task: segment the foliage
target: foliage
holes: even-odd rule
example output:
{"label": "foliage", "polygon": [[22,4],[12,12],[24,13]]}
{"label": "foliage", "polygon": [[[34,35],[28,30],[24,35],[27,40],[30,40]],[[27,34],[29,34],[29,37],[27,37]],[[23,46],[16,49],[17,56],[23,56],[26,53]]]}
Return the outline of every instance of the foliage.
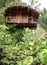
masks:
{"label": "foliage", "polygon": [[42,12],[41,10],[40,22],[40,26],[47,31],[47,10],[45,8]]}
{"label": "foliage", "polygon": [[[36,39],[34,38],[35,30],[32,30],[28,28],[24,28],[19,30],[14,27],[17,25],[14,25],[10,27],[5,25],[1,25],[0,28],[0,65],[39,65],[37,64],[46,65],[47,63],[47,59],[46,61],[47,57],[47,39],[41,36],[41,37]],[[10,31],[11,27],[13,31]]]}
{"label": "foliage", "polygon": [[21,2],[21,0],[0,0],[0,8],[2,8],[8,5],[9,4],[14,3],[14,1],[16,5],[17,4]]}

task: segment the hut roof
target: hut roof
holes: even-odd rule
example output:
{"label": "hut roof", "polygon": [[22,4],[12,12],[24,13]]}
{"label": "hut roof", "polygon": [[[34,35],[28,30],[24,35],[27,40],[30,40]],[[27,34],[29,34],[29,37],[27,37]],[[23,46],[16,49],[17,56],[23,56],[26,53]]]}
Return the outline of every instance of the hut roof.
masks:
{"label": "hut roof", "polygon": [[5,16],[7,12],[12,9],[25,9],[25,10],[29,12],[27,13],[32,13],[35,17],[37,20],[39,16],[39,12],[29,6],[25,5],[12,5],[8,7],[5,11]]}

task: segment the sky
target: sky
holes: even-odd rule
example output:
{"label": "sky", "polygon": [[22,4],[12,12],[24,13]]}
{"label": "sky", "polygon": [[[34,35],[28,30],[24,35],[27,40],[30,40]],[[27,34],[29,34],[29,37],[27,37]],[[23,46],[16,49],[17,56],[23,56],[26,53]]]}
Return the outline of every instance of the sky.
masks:
{"label": "sky", "polygon": [[[47,0],[39,0],[39,3],[41,3],[40,8],[41,9],[46,8],[47,10]],[[29,5],[30,5],[29,0],[21,0],[24,2],[28,4]]]}

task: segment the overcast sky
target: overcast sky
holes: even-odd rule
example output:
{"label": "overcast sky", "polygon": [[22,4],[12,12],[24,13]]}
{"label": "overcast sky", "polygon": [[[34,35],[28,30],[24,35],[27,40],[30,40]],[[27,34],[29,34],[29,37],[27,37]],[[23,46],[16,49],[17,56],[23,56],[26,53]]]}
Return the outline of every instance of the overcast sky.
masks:
{"label": "overcast sky", "polygon": [[[47,0],[39,0],[40,4],[41,2],[40,9],[46,8],[47,10]],[[21,0],[24,2],[28,4],[29,6],[29,3],[30,5],[29,0]]]}

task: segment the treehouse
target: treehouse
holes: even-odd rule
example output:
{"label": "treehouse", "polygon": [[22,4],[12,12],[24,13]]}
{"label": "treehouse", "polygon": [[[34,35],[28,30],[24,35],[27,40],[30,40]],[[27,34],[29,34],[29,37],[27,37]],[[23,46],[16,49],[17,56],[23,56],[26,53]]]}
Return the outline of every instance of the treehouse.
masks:
{"label": "treehouse", "polygon": [[11,6],[6,9],[5,12],[6,23],[8,24],[12,24],[16,23],[18,27],[36,27],[38,22],[39,14],[36,10],[30,7],[26,6],[22,6],[18,5],[18,7],[16,4],[15,6]]}

